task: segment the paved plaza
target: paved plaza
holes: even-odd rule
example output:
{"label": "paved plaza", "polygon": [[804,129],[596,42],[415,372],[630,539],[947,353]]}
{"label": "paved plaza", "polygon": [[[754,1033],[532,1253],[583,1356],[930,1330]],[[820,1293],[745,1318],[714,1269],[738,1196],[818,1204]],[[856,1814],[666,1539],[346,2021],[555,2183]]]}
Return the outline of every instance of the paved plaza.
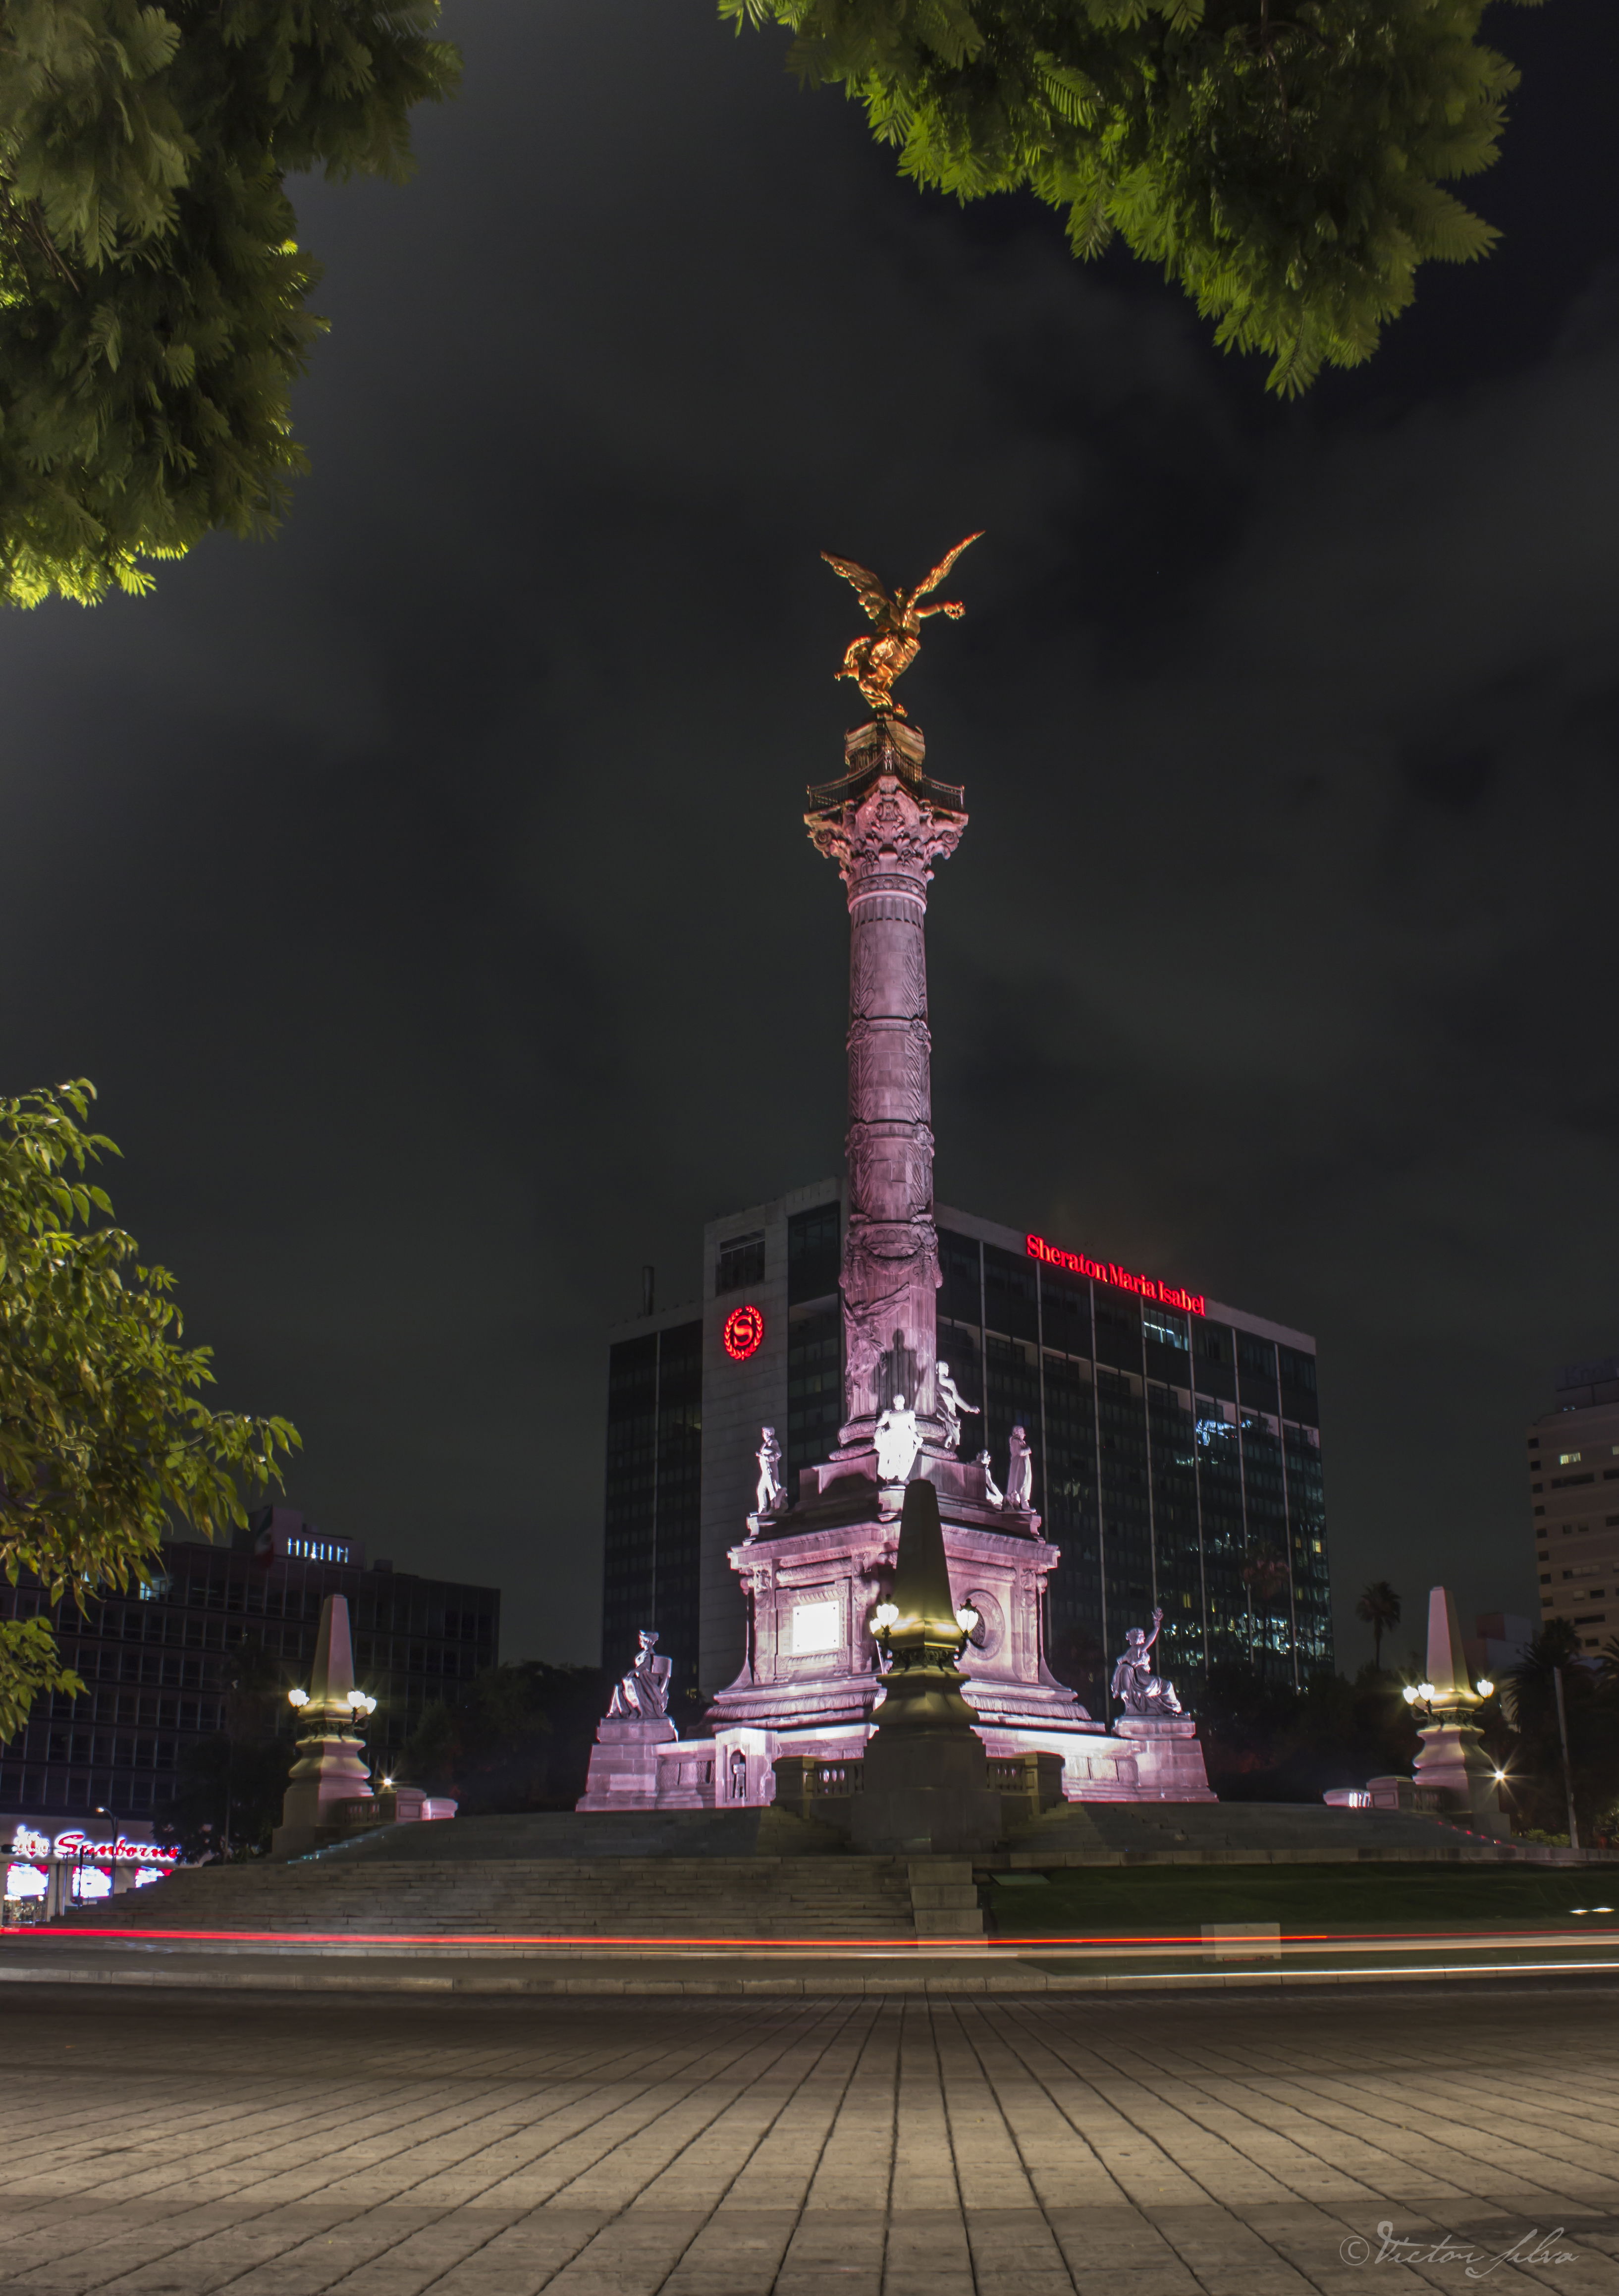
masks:
{"label": "paved plaza", "polygon": [[[1566,1980],[1313,1995],[795,2002],[178,1996],[28,1985],[3,1997],[5,2165],[0,2211],[0,2287],[6,2296],[202,2296],[229,2289],[250,2296],[1192,2296],[1330,2291],[1340,2296],[1469,2287],[1619,2292],[1619,1988]],[[1379,2259],[1381,2221],[1418,2251]],[[1469,2255],[1429,2253],[1444,2234]]]}

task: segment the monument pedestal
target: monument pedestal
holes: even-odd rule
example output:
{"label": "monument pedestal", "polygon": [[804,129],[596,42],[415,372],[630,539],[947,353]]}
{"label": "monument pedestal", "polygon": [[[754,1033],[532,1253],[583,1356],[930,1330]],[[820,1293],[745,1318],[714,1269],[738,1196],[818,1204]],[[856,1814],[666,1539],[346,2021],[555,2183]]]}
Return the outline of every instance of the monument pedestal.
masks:
{"label": "monument pedestal", "polygon": [[1138,1787],[1134,1799],[1180,1801],[1213,1801],[1218,1799],[1209,1787],[1204,1758],[1194,1719],[1188,1716],[1125,1716],[1120,1718],[1115,1726],[1117,1736],[1130,1744],[1136,1756]]}
{"label": "monument pedestal", "polygon": [[585,1792],[576,1806],[581,1810],[634,1809],[653,1808],[658,1805],[658,1756],[676,1742],[679,1734],[675,1724],[666,1718],[607,1718],[599,1725],[589,1763]]}
{"label": "monument pedestal", "polygon": [[959,1675],[953,1683],[936,1677],[913,1697],[893,1695],[902,1684],[893,1681],[863,1759],[861,1790],[849,1803],[850,1846],[865,1854],[960,1854],[989,1849],[1003,1833],[1001,1795],[989,1785],[985,1752],[961,1693]]}
{"label": "monument pedestal", "polygon": [[1480,1731],[1453,1713],[1419,1730],[1419,1748],[1413,1767],[1413,1782],[1419,1789],[1436,1790],[1442,1797],[1442,1805],[1465,1819],[1474,1830],[1505,1839],[1511,1828],[1501,1808],[1495,1765],[1484,1749]]}

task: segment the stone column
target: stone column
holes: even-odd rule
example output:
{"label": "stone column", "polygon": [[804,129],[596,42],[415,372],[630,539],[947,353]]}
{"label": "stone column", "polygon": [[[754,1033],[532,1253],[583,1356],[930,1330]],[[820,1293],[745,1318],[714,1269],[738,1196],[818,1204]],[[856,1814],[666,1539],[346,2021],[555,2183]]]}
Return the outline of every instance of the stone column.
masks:
{"label": "stone column", "polygon": [[855,730],[846,740],[846,776],[842,782],[813,791],[805,823],[816,849],[837,863],[847,890],[851,937],[847,1160],[849,1212],[841,1275],[846,1345],[844,1455],[871,1449],[877,1415],[900,1392],[919,1414],[927,1448],[941,1453],[944,1435],[934,1393],[939,1264],[933,1205],[933,1151],[924,925],[933,864],[953,853],[967,824],[961,790],[932,783],[923,775],[924,738],[914,726],[886,718]]}

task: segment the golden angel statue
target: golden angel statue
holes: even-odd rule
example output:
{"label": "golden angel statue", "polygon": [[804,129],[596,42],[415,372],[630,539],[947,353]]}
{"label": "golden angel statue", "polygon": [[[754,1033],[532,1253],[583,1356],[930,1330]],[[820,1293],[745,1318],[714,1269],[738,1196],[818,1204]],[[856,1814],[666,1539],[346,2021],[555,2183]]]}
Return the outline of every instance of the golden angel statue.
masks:
{"label": "golden angel statue", "polygon": [[966,537],[912,590],[899,589],[890,594],[875,574],[855,562],[822,552],[823,560],[853,585],[871,620],[877,625],[877,635],[854,640],[847,648],[838,677],[854,681],[866,702],[878,712],[904,718],[908,714],[892,694],[893,685],[914,660],[920,649],[922,620],[936,613],[960,619],[965,609],[959,602],[920,603],[945,577],[966,548],[981,537],[981,530]]}

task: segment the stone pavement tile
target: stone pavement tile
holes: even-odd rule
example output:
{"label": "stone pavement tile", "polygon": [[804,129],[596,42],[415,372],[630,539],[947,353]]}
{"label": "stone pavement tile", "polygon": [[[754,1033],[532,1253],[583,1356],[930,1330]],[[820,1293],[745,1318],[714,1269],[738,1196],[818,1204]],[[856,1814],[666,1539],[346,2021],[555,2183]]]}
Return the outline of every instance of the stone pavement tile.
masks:
{"label": "stone pavement tile", "polygon": [[[600,2213],[556,2205],[529,2215],[507,2228],[446,2270],[433,2296],[533,2296],[552,2285],[557,2274],[598,2236],[605,2222]],[[253,2296],[249,2282],[241,2296]]]}
{"label": "stone pavement tile", "polygon": [[960,2213],[960,2196],[934,2038],[927,2013],[907,2012],[900,2031],[895,2095],[895,2133],[890,2197],[895,2217]]}
{"label": "stone pavement tile", "polygon": [[658,2209],[632,2209],[614,2218],[545,2284],[545,2296],[657,2296],[679,2259],[704,2226],[701,2212]]}
{"label": "stone pavement tile", "polygon": [[650,2178],[642,2196],[642,2205],[719,2206],[750,2164],[824,2054],[830,2033],[817,2044],[808,2040],[787,2055],[758,2066],[755,2079],[731,2096],[713,2120],[660,2172]]}
{"label": "stone pavement tile", "polygon": [[1117,2296],[1120,2290],[1139,2296],[1198,2296],[1197,2282],[1159,2228],[1140,2210],[1116,2201],[1111,2206],[1049,2207],[1045,2216],[1077,2291],[1083,2296]]}
{"label": "stone pavement tile", "polygon": [[[244,2281],[255,2296],[321,2296],[394,2248],[420,2222],[414,2212],[401,2225],[398,2211],[380,2209],[357,2220],[334,2225],[325,2231],[313,2231],[276,2252],[253,2264]],[[205,2247],[197,2259],[202,2270],[211,2271],[211,2259]],[[126,2290],[118,2283],[109,2284],[107,2296],[126,2296]],[[210,2279],[195,2284],[209,2289],[232,2284]]]}
{"label": "stone pavement tile", "polygon": [[[437,2284],[446,2273],[461,2269],[510,2228],[511,2213],[462,2206],[426,2223],[400,2226],[400,2236],[349,2275],[343,2284],[344,2296],[415,2296]],[[399,2211],[378,2210],[384,2218]]]}
{"label": "stone pavement tile", "polygon": [[157,2296],[157,2291],[174,2286],[176,2262],[182,2268],[186,2296],[231,2286],[245,2276],[249,2286],[266,2296],[315,2296],[387,2252],[421,2226],[422,2216],[419,2210],[375,2210],[358,2218],[348,2214],[323,2222],[318,2212],[288,2218],[277,2212],[248,2230],[247,2239],[208,2237],[192,2242],[160,2272],[151,2269],[100,2283],[95,2296]]}
{"label": "stone pavement tile", "polygon": [[977,2296],[1071,2296],[1072,2284],[1059,2244],[1043,2211],[1034,2205],[994,2207],[987,2205],[970,2210],[964,2219]]}
{"label": "stone pavement tile", "polygon": [[216,2207],[205,2224],[195,2223],[190,2231],[172,2227],[166,2237],[154,2226],[141,2244],[145,2253],[134,2264],[127,2247],[113,2240],[72,2259],[70,2271],[58,2272],[46,2267],[4,2284],[32,2296],[83,2296],[108,2289],[184,2290],[186,2296],[207,2296],[207,2292],[226,2286],[314,2235],[325,2233],[346,2221],[345,2216],[311,2210],[264,2215],[243,2221]]}
{"label": "stone pavement tile", "polygon": [[798,2218],[796,2208],[765,2209],[725,2203],[711,2214],[661,2288],[660,2296],[773,2296],[781,2264]]}
{"label": "stone pavement tile", "polygon": [[806,2216],[817,2218],[825,2213],[887,2208],[892,2171],[899,2017],[893,2009],[878,2008],[864,2012],[851,2030],[859,2046],[837,2112],[812,2169],[805,2205]]}
{"label": "stone pavement tile", "polygon": [[789,2243],[771,2296],[881,2296],[887,2222],[886,2207],[846,2206],[803,2213]]}
{"label": "stone pavement tile", "polygon": [[896,2203],[890,2215],[880,2296],[977,2296],[970,2249],[960,2212],[953,2208],[902,2208]]}
{"label": "stone pavement tile", "polygon": [[1199,2208],[1177,2207],[1149,2211],[1155,2228],[1187,2267],[1197,2285],[1210,2296],[1308,2296],[1312,2283],[1252,2225],[1229,2210],[1211,2202]]}

